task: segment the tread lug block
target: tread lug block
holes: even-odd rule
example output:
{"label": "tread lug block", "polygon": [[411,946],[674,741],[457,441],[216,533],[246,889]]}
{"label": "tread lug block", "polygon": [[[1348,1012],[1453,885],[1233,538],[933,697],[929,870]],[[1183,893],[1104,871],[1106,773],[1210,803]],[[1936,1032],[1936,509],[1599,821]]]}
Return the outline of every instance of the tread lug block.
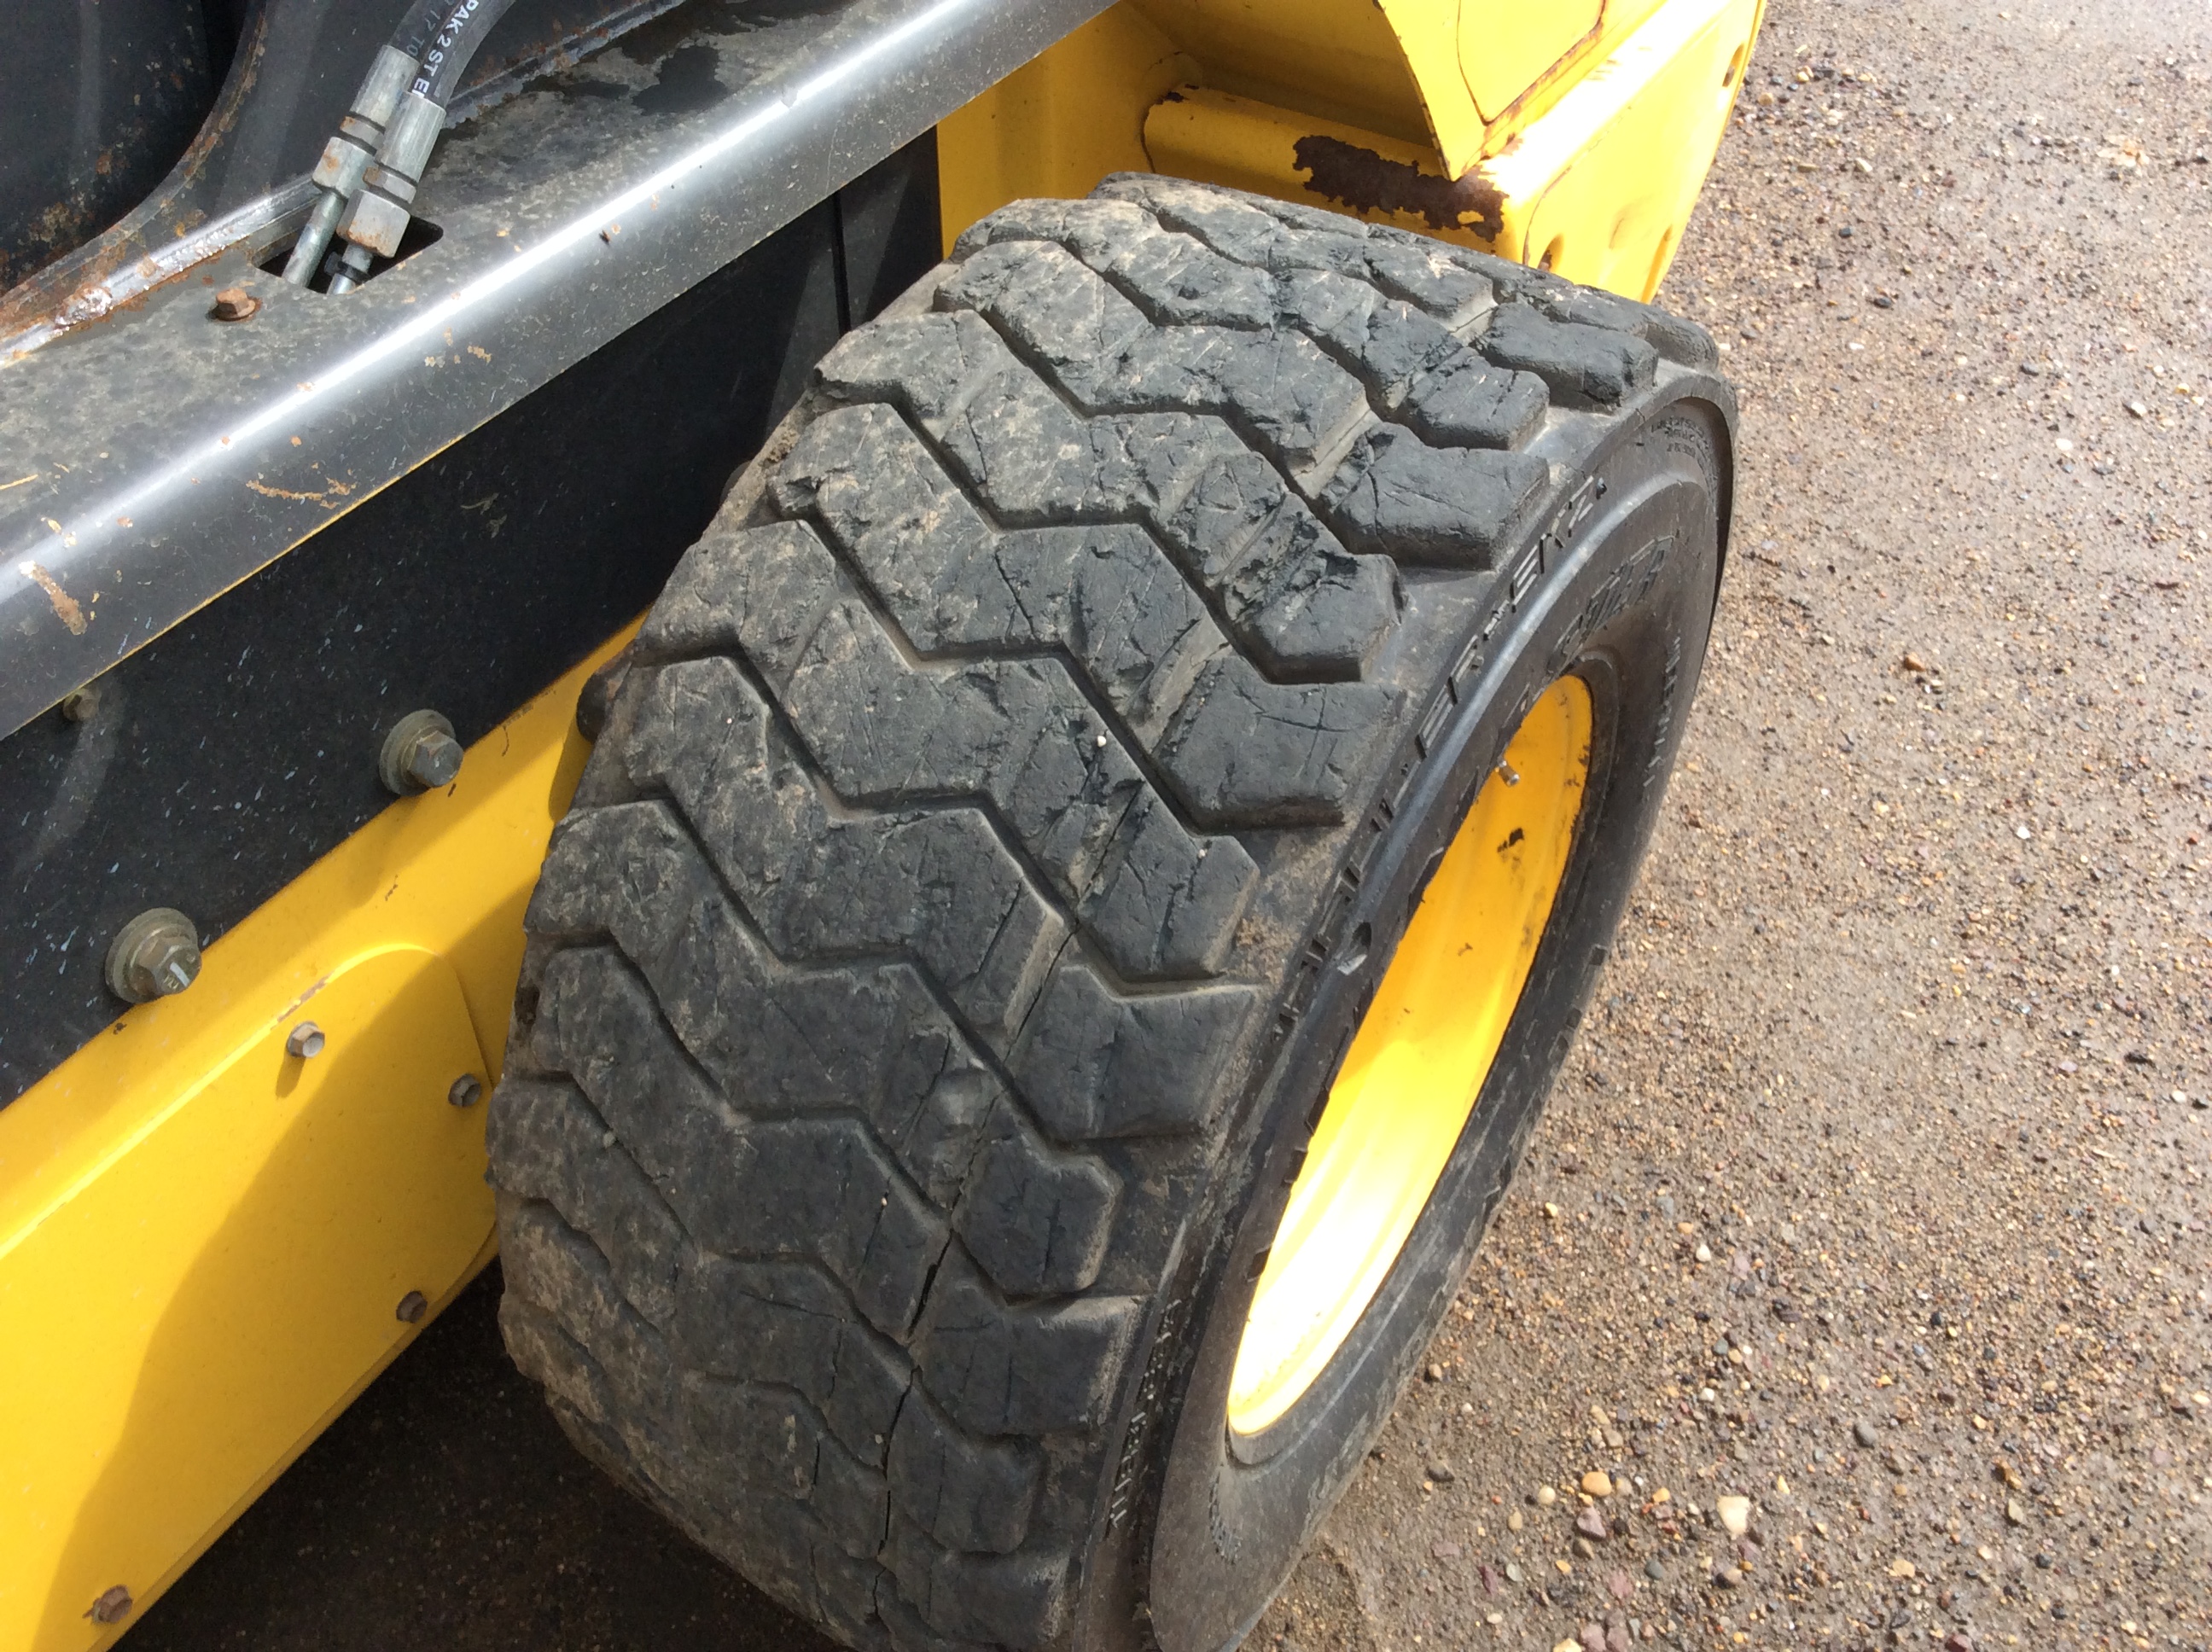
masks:
{"label": "tread lug block", "polygon": [[1213,1081],[1249,1022],[1256,996],[1246,987],[1224,987],[1126,997],[1116,994],[1086,965],[1072,958],[1060,963],[1012,1058],[1015,1081],[1049,1134],[1064,1142],[1196,1131],[1208,1123],[1215,1097]]}
{"label": "tread lug block", "polygon": [[1402,563],[1485,569],[1494,568],[1502,548],[1515,544],[1550,482],[1550,469],[1543,460],[1524,453],[1430,446],[1403,428],[1383,427],[1361,438],[1322,494],[1321,503],[1340,536],[1357,550],[1391,555]]}
{"label": "tread lug block", "polygon": [[727,1514],[742,1516],[769,1498],[803,1505],[818,1521],[824,1534],[848,1555],[866,1560],[879,1552],[886,1527],[889,1493],[883,1474],[856,1461],[832,1438],[811,1408],[787,1389],[768,1388],[691,1373],[682,1381],[682,1449],[700,1484],[714,1487],[714,1501]]}
{"label": "tread lug block", "polygon": [[1265,273],[1222,258],[1194,237],[1162,229],[1145,214],[1133,213],[1138,222],[1121,235],[1108,237],[1092,234],[1069,240],[1068,246],[1086,263],[1129,292],[1156,321],[1176,324],[1212,324],[1242,330],[1260,331],[1273,326],[1277,313],[1273,280]]}
{"label": "tread lug block", "polygon": [[834,397],[848,403],[890,401],[926,428],[934,428],[983,385],[1019,363],[1000,337],[979,313],[963,310],[885,319],[871,327],[847,334],[817,366],[817,381]]}
{"label": "tread lug block", "polygon": [[636,649],[641,660],[666,659],[704,653],[742,650],[766,681],[781,689],[823,614],[839,592],[835,562],[811,528],[801,523],[777,523],[748,529],[712,528],[685,556],[641,630]]}
{"label": "tread lug block", "polygon": [[1478,343],[1483,355],[1498,367],[1523,370],[1544,380],[1558,404],[1567,407],[1611,409],[1654,384],[1659,353],[1642,338],[1577,322],[1551,321],[1528,304],[1509,304],[1496,311]]}
{"label": "tread lug block", "polygon": [[951,1552],[933,1542],[914,1523],[895,1515],[884,1561],[896,1582],[896,1590],[924,1627],[927,1638],[913,1643],[943,1649],[946,1637],[1012,1649],[1041,1647],[1058,1635],[1065,1619],[1068,1561],[1064,1553],[997,1555]]}
{"label": "tread lug block", "polygon": [[647,1321],[665,1329],[672,1320],[685,1236],[658,1191],[628,1152],[607,1150],[605,1125],[571,1084],[509,1077],[499,1088],[488,1121],[488,1144],[495,1185],[503,1193],[542,1202],[592,1239],[607,1256],[625,1297]]}
{"label": "tread lug block", "polygon": [[1471,349],[1464,349],[1439,365],[1419,374],[1410,386],[1399,410],[1406,423],[1435,446],[1504,448],[1520,447],[1540,433],[1548,403],[1547,386],[1536,374],[1495,367]]}
{"label": "tread lug block", "polygon": [[1367,227],[1357,220],[1334,216],[1326,226],[1288,218],[1299,209],[1182,180],[1142,174],[1115,174],[1102,182],[1097,195],[1133,201],[1146,208],[1164,225],[1192,235],[1224,258],[1280,276],[1299,270],[1329,269],[1352,275],[1364,275]]}
{"label": "tread lug block", "polygon": [[1187,831],[1164,804],[1148,791],[1126,815],[1113,854],[1093,883],[1080,912],[1083,926],[1121,975],[1132,980],[1184,980],[1212,975],[1222,969],[1259,878],[1258,869],[1240,842],[1231,836],[1197,837]]}
{"label": "tread lug block", "polygon": [[1087,402],[1103,364],[1114,362],[1128,346],[1152,329],[1138,307],[1057,243],[1020,241],[993,244],[978,252],[939,289],[936,301],[939,309],[970,308],[982,313],[1005,330],[1018,348],[1078,400]]}
{"label": "tread lug block", "polygon": [[1093,1297],[1047,1304],[1010,1305],[999,1299],[957,1253],[952,1253],[934,1284],[912,1345],[924,1386],[951,1421],[968,1432],[987,1436],[1046,1436],[1087,1428],[1099,1420],[1111,1394],[1136,1327],[1140,1304],[1130,1297]]}
{"label": "tread lug block", "polygon": [[1014,1552],[1026,1538],[1043,1473],[1043,1459],[1034,1447],[1011,1442],[977,1439],[957,1427],[924,1394],[908,1394],[890,1440],[889,1484],[898,1509],[935,1543],[951,1551],[997,1554]]}
{"label": "tread lug block", "polygon": [[696,1253],[684,1270],[677,1294],[672,1340],[688,1368],[707,1376],[796,1390],[813,1405],[840,1442],[859,1461],[882,1466],[891,1432],[911,1387],[913,1368],[902,1349],[848,1319],[842,1291],[815,1266],[802,1263],[743,1261]]}
{"label": "tread lug block", "polygon": [[1000,1114],[953,1219],[954,1230],[982,1270],[1007,1297],[1064,1295],[1085,1291],[1094,1282],[1106,1254],[1120,1189],[1117,1178],[1093,1158],[1048,1147],[1008,1108]]}
{"label": "tread lug block", "polygon": [[1327,824],[1343,818],[1345,799],[1357,780],[1377,759],[1373,736],[1389,723],[1399,691],[1369,683],[1282,684],[1267,682],[1242,659],[1224,655],[1209,664],[1161,743],[1157,757],[1200,823],[1211,826]]}
{"label": "tread lug block", "polygon": [[1365,250],[1368,270],[1376,285],[1394,298],[1413,303],[1458,331],[1467,328],[1497,304],[1496,290],[1490,280],[1464,265],[1444,244],[1401,232],[1370,227]]}

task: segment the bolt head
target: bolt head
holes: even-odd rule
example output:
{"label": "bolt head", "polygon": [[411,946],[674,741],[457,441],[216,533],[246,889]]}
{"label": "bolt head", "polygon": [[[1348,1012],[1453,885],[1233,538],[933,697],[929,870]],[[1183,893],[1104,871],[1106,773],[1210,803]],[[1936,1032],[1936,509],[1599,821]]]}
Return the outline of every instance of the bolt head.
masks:
{"label": "bolt head", "polygon": [[409,714],[392,726],[385,738],[379,759],[380,775],[387,789],[400,796],[409,796],[449,785],[459,773],[465,754],[449,720],[434,710],[422,710]]}
{"label": "bolt head", "polygon": [[395,1310],[395,1317],[402,1322],[411,1324],[417,1322],[424,1316],[428,1304],[426,1297],[418,1291],[410,1291],[401,1299]]}
{"label": "bolt head", "polygon": [[218,291],[210,314],[215,319],[228,322],[242,321],[257,313],[261,302],[241,288],[232,287]]}
{"label": "bolt head", "polygon": [[412,744],[404,773],[420,789],[434,789],[451,783],[460,770],[464,750],[453,737],[437,731],[428,731]]}
{"label": "bolt head", "polygon": [[88,684],[65,695],[59,703],[58,709],[64,719],[71,723],[81,724],[90,720],[98,712],[100,697],[98,684]]}
{"label": "bolt head", "polygon": [[134,1005],[178,993],[188,989],[198,977],[202,962],[195,926],[186,915],[172,908],[153,908],[131,920],[112,942],[106,962],[106,981],[116,995]]}
{"label": "bolt head", "polygon": [[304,1021],[293,1027],[286,1038],[285,1049],[289,1055],[303,1059],[311,1059],[319,1054],[325,1047],[326,1041],[325,1035],[317,1023],[312,1021]]}
{"label": "bolt head", "polygon": [[120,1622],[130,1614],[136,1602],[127,1587],[119,1584],[108,1588],[98,1596],[83,1616],[96,1625],[106,1625]]}
{"label": "bolt head", "polygon": [[483,1084],[474,1073],[465,1073],[454,1080],[449,1089],[447,1097],[449,1103],[457,1108],[466,1108],[475,1105],[483,1096]]}

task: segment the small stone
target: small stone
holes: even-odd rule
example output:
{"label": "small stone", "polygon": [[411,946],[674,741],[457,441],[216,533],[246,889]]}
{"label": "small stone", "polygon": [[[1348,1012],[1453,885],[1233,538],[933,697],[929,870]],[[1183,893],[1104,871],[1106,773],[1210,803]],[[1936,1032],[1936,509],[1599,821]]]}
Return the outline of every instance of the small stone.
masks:
{"label": "small stone", "polygon": [[1449,1465],[1442,1461],[1429,1463],[1425,1471],[1428,1479],[1437,1485],[1450,1485],[1455,1480],[1455,1473]]}
{"label": "small stone", "polygon": [[2130,401],[2124,404],[2127,411],[2133,416],[2138,419],[2148,418],[2148,408],[2143,401],[2137,399]]}
{"label": "small stone", "polygon": [[1525,1524],[1524,1518],[1517,1509],[1509,1512],[1507,1519],[1507,1525],[1510,1531],[1518,1533],[1523,1529]]}
{"label": "small stone", "polygon": [[1888,1575],[1892,1579],[1908,1580],[1916,1576],[1916,1567],[1911,1560],[1900,1558],[1892,1562],[1888,1569]]}
{"label": "small stone", "polygon": [[1447,1540],[1442,1540],[1432,1545],[1431,1552],[1433,1558],[1443,1560],[1455,1559],[1461,1556],[1462,1549],[1458,1544]]}
{"label": "small stone", "polygon": [[1611,1536],[1611,1531],[1604,1515],[1594,1506],[1580,1510],[1574,1523],[1576,1530],[1591,1540],[1602,1540]]}
{"label": "small stone", "polygon": [[1655,1582],[1664,1584],[1668,1580],[1668,1573],[1662,1563],[1656,1557],[1646,1560],[1644,1570],[1647,1578]]}
{"label": "small stone", "polygon": [[1579,1641],[1572,1637],[1569,1637],[1556,1643],[1551,1652],[1587,1652]]}
{"label": "small stone", "polygon": [[1577,1637],[1589,1652],[1605,1652],[1606,1642],[1606,1631],[1601,1625],[1592,1622],[1583,1624]]}
{"label": "small stone", "polygon": [[1508,1560],[1503,1567],[1504,1575],[1509,1581],[1517,1585],[1525,1582],[1525,1574],[1517,1562]]}
{"label": "small stone", "polygon": [[1549,1507],[1557,1502],[1557,1493],[1550,1485],[1547,1485],[1538,1488],[1535,1493],[1535,1500],[1540,1506]]}
{"label": "small stone", "polygon": [[1904,671],[1915,673],[1927,673],[1929,669],[1929,665],[1914,652],[1907,651],[1903,654],[1901,662]]}
{"label": "small stone", "polygon": [[1581,1490],[1589,1496],[1600,1498],[1610,1497],[1613,1491],[1613,1485],[1608,1474],[1601,1470],[1593,1470],[1584,1474],[1580,1480]]}
{"label": "small stone", "polygon": [[2027,1518],[2026,1509],[2021,1501],[2015,1498],[2008,1500],[2005,1508],[2005,1516],[2008,1523],[2014,1527],[2025,1527]]}
{"label": "small stone", "polygon": [[1738,1587],[1742,1580],[1741,1573],[1733,1565],[1721,1567],[1714,1572],[1712,1580],[1716,1586],[1723,1589],[1732,1590]]}
{"label": "small stone", "polygon": [[1595,1558],[1595,1550],[1588,1538],[1577,1535],[1571,1540],[1571,1552],[1578,1558],[1587,1561]]}
{"label": "small stone", "polygon": [[1715,1503],[1716,1510],[1723,1526],[1732,1537],[1741,1540],[1748,1530],[1751,1503],[1747,1496],[1729,1495],[1717,1497]]}
{"label": "small stone", "polygon": [[1695,1260],[1699,1263],[1710,1263],[1713,1259],[1713,1254],[1709,1246],[1702,1242],[1697,1246],[1694,1253]]}
{"label": "small stone", "polygon": [[1608,1574],[1606,1582],[1607,1590],[1617,1601],[1626,1602],[1632,1598],[1635,1586],[1625,1570],[1616,1568]]}
{"label": "small stone", "polygon": [[1854,1424],[1853,1435],[1859,1445],[1869,1449],[1875,1449],[1880,1442],[1878,1432],[1870,1423],[1863,1420]]}
{"label": "small stone", "polygon": [[1437,1364],[1431,1363],[1426,1366],[1425,1373],[1425,1380],[1432,1383],[1443,1381],[1444,1374],[1443,1367]]}
{"label": "small stone", "polygon": [[1911,1469],[1899,1453],[1893,1449],[1885,1455],[1885,1465],[1893,1474],[1901,1478],[1910,1474]]}

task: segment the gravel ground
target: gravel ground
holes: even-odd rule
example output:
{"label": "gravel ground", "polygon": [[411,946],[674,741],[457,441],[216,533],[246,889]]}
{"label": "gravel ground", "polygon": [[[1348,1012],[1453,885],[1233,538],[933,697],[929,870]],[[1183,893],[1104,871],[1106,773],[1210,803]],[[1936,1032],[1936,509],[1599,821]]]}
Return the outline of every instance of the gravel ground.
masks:
{"label": "gravel ground", "polygon": [[[2212,12],[2180,0],[2088,8],[1773,0],[1745,99],[1664,295],[1723,337],[1745,405],[1736,546],[1683,772],[1595,1014],[1429,1369],[1251,1647],[1264,1652],[1500,1646],[2185,1646],[2212,1643],[2212,1327],[2207,887],[2212,838],[2203,571],[2212,565]],[[586,1470],[497,1351],[494,1276],[457,1305],[133,1632],[133,1648],[803,1648],[822,1644]]]}

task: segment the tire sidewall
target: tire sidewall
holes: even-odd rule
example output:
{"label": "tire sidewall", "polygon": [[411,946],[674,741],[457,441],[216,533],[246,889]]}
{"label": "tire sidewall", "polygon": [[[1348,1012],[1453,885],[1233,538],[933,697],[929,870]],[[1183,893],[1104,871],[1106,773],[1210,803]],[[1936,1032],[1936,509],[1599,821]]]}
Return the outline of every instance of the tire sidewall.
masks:
{"label": "tire sidewall", "polygon": [[[1359,1462],[1429,1344],[1518,1161],[1592,989],[1654,826],[1698,676],[1717,586],[1727,499],[1723,420],[1699,403],[1650,409],[1591,464],[1589,483],[1533,545],[1512,557],[1454,654],[1449,707],[1423,720],[1431,733],[1389,770],[1387,826],[1354,840],[1371,848],[1349,882],[1358,892],[1309,951],[1327,956],[1301,1011],[1295,984],[1278,1024],[1291,1024],[1228,1151],[1177,1286],[1164,1295],[1093,1564],[1082,1643],[1124,1645],[1140,1619],[1162,1652],[1212,1652],[1239,1642],[1273,1596]],[[1592,695],[1591,781],[1554,909],[1516,1009],[1462,1138],[1393,1269],[1344,1348],[1289,1412],[1258,1436],[1231,1442],[1224,1422],[1230,1375],[1257,1273],[1335,1070],[1436,865],[1522,717],[1551,682],[1572,671]]]}

